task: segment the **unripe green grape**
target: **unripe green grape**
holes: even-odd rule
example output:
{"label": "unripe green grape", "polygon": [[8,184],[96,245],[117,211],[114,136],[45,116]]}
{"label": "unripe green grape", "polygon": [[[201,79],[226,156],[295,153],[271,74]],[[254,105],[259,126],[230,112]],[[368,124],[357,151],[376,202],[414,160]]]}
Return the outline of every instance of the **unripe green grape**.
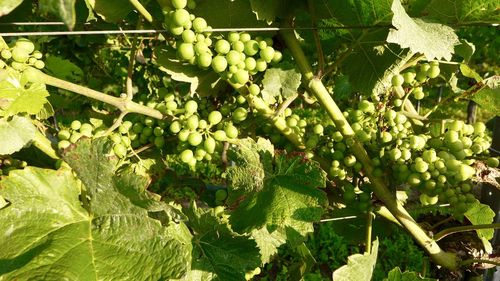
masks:
{"label": "unripe green grape", "polygon": [[410,137],[410,147],[415,150],[420,150],[424,148],[426,143],[426,139],[418,135],[413,135],[411,136]]}
{"label": "unripe green grape", "polygon": [[184,27],[182,26],[176,26],[176,25],[172,23],[169,27],[169,29],[170,33],[171,33],[176,36],[180,36],[184,30]]}
{"label": "unripe green grape", "polygon": [[147,127],[144,127],[141,133],[142,135],[147,136],[148,136],[148,137],[153,135],[153,128],[151,127],[145,126]]}
{"label": "unripe green grape", "polygon": [[256,60],[252,57],[247,57],[244,62],[245,64],[245,69],[251,71],[255,69],[256,67]]}
{"label": "unripe green grape", "polygon": [[70,136],[71,138],[71,133],[67,130],[60,130],[57,135],[58,139],[61,140],[69,140]]}
{"label": "unripe green grape", "polygon": [[33,57],[37,59],[41,59],[43,56],[43,54],[39,51],[35,50],[32,55]]}
{"label": "unripe green grape", "polygon": [[187,129],[183,129],[179,131],[178,135],[178,139],[182,142],[183,142],[187,141],[190,134],[190,131]]}
{"label": "unripe green grape", "polygon": [[414,70],[409,70],[405,72],[402,75],[406,84],[411,84],[414,80],[416,76],[416,74]]}
{"label": "unripe green grape", "polygon": [[211,65],[212,61],[212,55],[208,53],[204,53],[197,56],[197,64],[202,68],[207,68]]}
{"label": "unripe green grape", "polygon": [[422,72],[418,71],[415,77],[415,79],[420,83],[424,83],[427,79],[427,74],[426,72]]}
{"label": "unripe green grape", "polygon": [[240,37],[239,33],[235,32],[230,32],[228,35],[228,41],[230,42],[234,42],[239,41]]}
{"label": "unripe green grape", "polygon": [[117,143],[121,143],[121,136],[118,134],[114,133],[109,136],[109,137],[115,144]]}
{"label": "unripe green grape", "polygon": [[229,42],[227,40],[221,39],[216,42],[214,47],[216,52],[220,54],[226,54],[231,50],[231,46]]}
{"label": "unripe green grape", "polygon": [[122,135],[120,138],[121,139],[121,143],[127,147],[130,147],[131,143],[131,139],[127,136]]}
{"label": "unripe green grape", "polygon": [[62,150],[63,149],[64,149],[68,148],[71,144],[71,142],[67,140],[61,140],[60,142],[59,140],[58,147],[58,148]]}
{"label": "unripe green grape", "polygon": [[477,122],[473,124],[474,130],[474,134],[479,135],[481,135],[485,133],[486,127],[484,123],[482,122]]}
{"label": "unripe green grape", "polygon": [[216,147],[216,143],[215,139],[211,137],[207,137],[204,142],[203,148],[207,153],[212,154],[214,153]]}
{"label": "unripe green grape", "polygon": [[43,69],[45,67],[45,63],[43,62],[44,61],[38,60],[34,63],[35,68],[39,69]]}
{"label": "unripe green grape", "polygon": [[184,9],[178,9],[176,10],[175,10],[172,16],[172,23],[176,25],[177,26],[183,26],[187,23],[186,22],[190,21],[190,15],[188,11]]}
{"label": "unripe green grape", "polygon": [[22,63],[26,63],[28,60],[30,56],[29,55],[25,50],[18,47],[14,47],[12,50],[12,59],[17,62]]}
{"label": "unripe green grape", "polygon": [[404,77],[400,74],[397,74],[393,76],[391,80],[392,86],[401,86],[405,81]]}
{"label": "unripe green grape", "polygon": [[187,149],[183,151],[182,151],[180,155],[180,157],[181,161],[187,164],[189,164],[192,160],[194,156],[194,155],[192,151],[193,150]]}
{"label": "unripe green grape", "polygon": [[225,141],[227,138],[226,132],[223,130],[218,130],[214,132],[213,137],[216,141]]}
{"label": "unripe green grape", "polygon": [[231,46],[233,50],[238,51],[236,52],[241,53],[243,52],[245,48],[245,44],[243,42],[239,41],[234,41],[236,42],[232,42]]}
{"label": "unripe green grape", "polygon": [[439,66],[431,66],[427,72],[427,76],[432,79],[433,78],[434,78],[438,77],[440,73],[440,69]]}
{"label": "unripe green grape", "polygon": [[222,118],[222,114],[218,111],[212,111],[208,116],[208,121],[212,126],[215,125],[216,125],[221,122]]}
{"label": "unripe green grape", "polygon": [[198,146],[203,140],[202,135],[198,132],[195,131],[190,133],[187,140],[190,145],[194,146]]}
{"label": "unripe green grape", "polygon": [[250,94],[255,96],[259,94],[260,92],[260,87],[256,84],[251,84],[248,88]]}
{"label": "unripe green grape", "polygon": [[162,136],[164,132],[163,128],[159,127],[155,127],[153,130],[153,135],[158,136],[156,137],[161,136]]}
{"label": "unripe green grape", "polygon": [[250,40],[251,40],[251,35],[249,33],[243,32],[245,33],[241,33],[240,36],[239,40],[242,42],[244,42],[244,43]]}
{"label": "unripe green grape", "polygon": [[261,58],[260,58],[256,60],[256,65],[255,69],[259,72],[262,72],[266,70],[267,66],[267,62]]}
{"label": "unripe green grape", "polygon": [[263,40],[261,41],[259,41],[258,44],[258,48],[260,49],[264,49],[268,46],[266,42]]}
{"label": "unripe green grape", "polygon": [[123,145],[120,143],[118,143],[113,146],[113,151],[116,156],[120,158],[124,158],[127,154],[127,148]]}
{"label": "unripe green grape", "polygon": [[415,164],[415,170],[420,173],[423,173],[427,171],[429,167],[428,163],[424,162],[426,161],[420,160],[422,161],[416,161]]}
{"label": "unripe green grape", "polygon": [[12,57],[12,53],[11,51],[7,49],[3,49],[0,54],[2,58],[7,60],[11,58]]}
{"label": "unripe green grape", "polygon": [[268,63],[270,63],[272,60],[274,56],[274,52],[275,52],[273,48],[269,46],[262,50],[260,50],[259,54],[262,59]]}
{"label": "unripe green grape", "polygon": [[353,167],[356,162],[356,157],[353,155],[349,155],[344,158],[344,164],[348,167]]}
{"label": "unripe green grape", "polygon": [[164,140],[163,136],[156,136],[153,142],[154,146],[158,148],[163,148],[165,144],[165,140]]}
{"label": "unripe green grape", "polygon": [[248,71],[242,69],[238,69],[234,74],[232,78],[232,81],[237,84],[243,84],[247,83],[249,79],[249,75]]}
{"label": "unripe green grape", "polygon": [[201,42],[197,42],[194,46],[195,53],[198,54],[210,53],[210,50],[208,46],[204,41],[199,41]]}
{"label": "unripe green grape", "polygon": [[82,134],[77,132],[74,132],[71,136],[69,140],[70,140],[71,143],[76,143],[82,136]]}
{"label": "unripe green grape", "polygon": [[238,108],[237,107],[233,113],[232,118],[232,119],[237,122],[239,122],[244,121],[247,117],[247,110],[245,108],[239,107]]}
{"label": "unripe green grape", "polygon": [[276,64],[280,62],[282,60],[283,56],[281,52],[277,50],[275,50],[271,63]]}
{"label": "unripe green grape", "polygon": [[226,58],[222,56],[217,56],[213,58],[211,62],[212,69],[217,73],[224,72],[227,67],[228,64]]}
{"label": "unripe green grape", "polygon": [[298,120],[296,118],[290,117],[286,119],[286,122],[287,126],[291,127],[295,127],[298,126]]}
{"label": "unripe green grape", "polygon": [[186,127],[190,130],[194,130],[198,128],[199,123],[199,119],[197,115],[191,115],[186,121]]}
{"label": "unripe green grape", "polygon": [[413,96],[416,100],[421,100],[425,97],[425,93],[423,91],[421,87],[419,87],[415,88],[412,92]]}
{"label": "unripe green grape", "polygon": [[431,205],[435,205],[438,201],[439,197],[438,196],[434,196],[432,197],[424,193],[422,193],[419,198],[422,205],[424,206]]}
{"label": "unripe green grape", "polygon": [[32,57],[31,56],[28,60],[28,64],[32,65],[38,60],[36,59]]}
{"label": "unripe green grape", "polygon": [[171,0],[172,6],[177,9],[183,9],[187,6],[187,2],[189,1],[185,0]]}
{"label": "unripe green grape", "polygon": [[499,166],[500,162],[499,158],[495,157],[489,157],[488,159],[487,157],[486,164],[490,167],[495,168]]}
{"label": "unripe green grape", "polygon": [[382,143],[387,143],[391,141],[392,141],[392,136],[389,132],[385,131],[383,133],[382,131],[380,136]]}
{"label": "unripe green grape", "polygon": [[197,102],[193,100],[188,100],[184,106],[185,112],[188,115],[190,115],[196,112],[198,108],[198,106]]}
{"label": "unripe green grape", "polygon": [[324,127],[320,124],[316,124],[313,129],[313,132],[318,135],[322,135],[324,132]]}
{"label": "unripe green grape", "polygon": [[258,41],[253,40],[249,40],[244,43],[244,50],[245,54],[249,56],[253,56],[259,52],[259,43],[256,42]]}
{"label": "unripe green grape", "polygon": [[238,131],[236,127],[230,124],[229,124],[224,128],[224,132],[225,132],[227,137],[231,139],[233,139],[237,137],[238,135]]}
{"label": "unripe green grape", "polygon": [[244,61],[242,61],[236,65],[238,68],[244,70],[246,67],[246,65]]}
{"label": "unripe green grape", "polygon": [[460,164],[459,168],[458,168],[457,172],[454,176],[455,179],[459,181],[465,181],[471,178],[475,175],[475,169],[469,166],[464,164]]}
{"label": "unripe green grape", "polygon": [[240,53],[234,50],[230,50],[226,56],[227,63],[230,65],[236,65],[240,62],[242,61]]}
{"label": "unripe green grape", "polygon": [[189,60],[193,58],[195,54],[194,48],[193,44],[189,43],[181,43],[178,48],[177,51],[179,52],[177,52],[179,56],[182,60]]}
{"label": "unripe green grape", "polygon": [[394,161],[398,160],[401,156],[401,150],[397,148],[395,148],[391,149],[388,153],[389,157],[392,161]]}
{"label": "unripe green grape", "polygon": [[191,30],[184,30],[182,34],[182,39],[184,43],[191,43],[195,42],[196,38],[196,34]]}
{"label": "unripe green grape", "polygon": [[196,32],[200,33],[204,32],[207,28],[207,23],[204,18],[199,17],[197,17],[193,20],[192,25],[193,28]]}

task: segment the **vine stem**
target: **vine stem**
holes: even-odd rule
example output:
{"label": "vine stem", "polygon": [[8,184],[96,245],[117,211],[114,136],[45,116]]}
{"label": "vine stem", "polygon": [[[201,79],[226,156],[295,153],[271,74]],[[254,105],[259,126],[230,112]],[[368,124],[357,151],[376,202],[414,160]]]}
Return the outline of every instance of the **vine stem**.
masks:
{"label": "vine stem", "polygon": [[416,242],[424,248],[435,262],[440,265],[449,269],[456,269],[458,266],[458,258],[456,254],[443,251],[435,241],[420,227],[388,188],[383,179],[373,175],[374,168],[367,152],[363,146],[354,136],[354,132],[348,122],[320,79],[314,77],[311,67],[294,33],[289,31],[281,31],[280,34],[295,60],[303,76],[303,82],[310,91],[317,99],[321,105],[326,111],[344,137],[352,142],[351,150],[356,157],[361,163],[367,176],[372,184],[373,190],[378,199],[380,199],[394,216],[414,238]]}
{"label": "vine stem", "polygon": [[33,145],[48,156],[53,159],[60,159],[55,150],[52,146],[52,144],[50,140],[38,130],[36,130],[35,137],[33,141]]}
{"label": "vine stem", "polygon": [[311,16],[312,25],[314,29],[312,31],[316,46],[318,59],[318,66],[319,70],[318,71],[317,76],[320,77],[323,75],[325,67],[324,53],[323,52],[321,43],[317,28],[317,21],[316,12],[315,8],[314,3],[312,0],[308,0],[308,6],[309,12]]}
{"label": "vine stem", "polygon": [[56,78],[46,74],[39,70],[32,67],[28,67],[23,71],[31,82],[38,82],[70,91],[78,94],[110,104],[114,106],[123,112],[132,113],[138,113],[158,119],[163,119],[163,114],[157,110],[136,103],[125,98],[120,98],[111,96],[98,91]]}
{"label": "vine stem", "polygon": [[435,241],[438,241],[449,235],[456,233],[469,231],[483,229],[496,229],[500,228],[500,223],[493,223],[491,224],[470,225],[465,226],[451,227],[443,230],[439,232],[435,235],[434,236]]}
{"label": "vine stem", "polygon": [[495,261],[486,259],[466,259],[468,260],[464,260],[459,264],[462,266],[466,266],[475,263],[485,263],[494,265],[499,266],[500,266],[500,262]]}
{"label": "vine stem", "polygon": [[367,253],[371,253],[372,239],[372,235],[373,219],[373,215],[374,215],[371,208],[370,209],[367,213],[366,230],[366,247],[365,252]]}
{"label": "vine stem", "polygon": [[142,4],[137,0],[129,0],[129,1],[140,14],[149,22],[153,22],[153,20],[152,16]]}

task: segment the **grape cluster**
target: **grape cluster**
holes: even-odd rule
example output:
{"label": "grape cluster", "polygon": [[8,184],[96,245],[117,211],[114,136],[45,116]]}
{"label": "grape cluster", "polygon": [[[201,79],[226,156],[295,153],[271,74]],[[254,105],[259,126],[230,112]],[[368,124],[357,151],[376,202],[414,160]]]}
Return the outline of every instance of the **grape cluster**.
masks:
{"label": "grape cluster", "polygon": [[171,6],[164,6],[165,18],[165,25],[172,34],[177,36],[178,40],[175,45],[179,59],[204,69],[210,68],[221,75],[221,77],[235,84],[245,84],[249,81],[251,76],[260,72],[265,71],[269,63],[278,63],[282,58],[281,52],[273,48],[273,42],[271,38],[252,37],[249,33],[243,32],[230,32],[225,39],[221,36],[212,36],[211,28],[203,18],[190,14],[186,8],[193,9],[196,5],[194,1],[171,0]]}
{"label": "grape cluster", "polygon": [[[394,75],[391,80],[392,85],[394,90],[402,96],[405,92],[406,87],[412,98],[416,100],[421,100],[429,94],[424,91],[422,85],[430,79],[435,78],[439,76],[440,72],[439,62],[435,61],[431,61],[429,62],[423,62],[414,67],[409,68],[405,70],[401,73]],[[401,99],[395,99],[396,106],[401,106]]]}
{"label": "grape cluster", "polygon": [[16,159],[9,156],[3,156],[1,157],[0,158],[0,176],[3,175],[8,175],[10,171],[18,169],[22,169],[26,167],[27,166],[27,162]]}
{"label": "grape cluster", "polygon": [[24,38],[20,38],[13,43],[11,47],[3,46],[0,43],[0,55],[2,59],[0,59],[0,69],[2,69],[9,65],[14,69],[19,71],[23,71],[27,66],[33,66],[39,69],[46,67],[44,63],[41,59],[43,55],[40,51],[36,50],[34,43],[29,40]]}
{"label": "grape cluster", "polygon": [[94,127],[89,123],[82,123],[78,120],[74,120],[70,125],[70,127],[66,129],[62,129],[57,133],[57,137],[59,141],[58,144],[58,149],[65,149],[69,147],[72,143],[76,143],[81,137],[86,137],[91,138],[94,134]]}

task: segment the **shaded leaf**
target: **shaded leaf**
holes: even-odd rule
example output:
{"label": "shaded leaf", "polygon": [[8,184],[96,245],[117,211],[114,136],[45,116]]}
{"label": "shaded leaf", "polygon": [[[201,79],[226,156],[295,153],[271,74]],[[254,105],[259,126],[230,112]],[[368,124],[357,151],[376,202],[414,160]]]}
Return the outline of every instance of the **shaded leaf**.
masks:
{"label": "shaded leaf", "polygon": [[460,24],[473,23],[498,23],[500,20],[500,14],[499,5],[497,0],[432,0],[428,6],[424,9],[423,13],[427,17],[442,23],[458,25]]}
{"label": "shaded leaf", "polygon": [[0,6],[0,17],[8,14],[21,4],[24,1],[22,0],[4,0]]}
{"label": "shaded leaf", "polygon": [[82,69],[73,63],[69,60],[53,55],[48,55],[45,60],[45,70],[51,75],[58,78],[76,83],[81,82],[83,78],[84,74]]}
{"label": "shaded leaf", "polygon": [[352,255],[348,257],[348,261],[347,265],[345,265],[334,271],[332,277],[334,281],[370,281],[372,277],[373,272],[377,260],[378,248],[378,240],[372,241],[372,248],[371,253],[357,254]]}
{"label": "shaded leaf", "polygon": [[75,25],[76,19],[75,4],[75,0],[40,0],[38,4],[40,9],[42,13],[47,13],[58,16],[66,25],[71,31]]}
{"label": "shaded leaf", "polygon": [[450,61],[454,50],[454,46],[459,43],[458,38],[452,28],[440,24],[432,23],[428,23],[420,19],[413,19],[409,17],[399,0],[394,0],[391,8],[394,14],[392,24],[396,29],[390,29],[386,42],[399,44],[403,48],[409,48],[412,53],[423,53],[428,60],[439,59],[443,58]]}
{"label": "shaded leaf", "polygon": [[[490,224],[494,222],[495,212],[488,205],[477,203],[470,207],[464,215],[473,225],[482,224]],[[480,238],[484,238],[488,240],[492,239],[494,235],[494,229],[480,229],[476,231]]]}
{"label": "shaded leaf", "polygon": [[20,150],[34,139],[36,130],[35,126],[31,122],[30,118],[15,116],[10,120],[4,118],[0,118],[0,155],[7,155],[11,154]]}
{"label": "shaded leaf", "polygon": [[123,20],[129,13],[133,11],[133,7],[128,0],[88,0],[88,1],[96,13],[103,18],[106,22],[117,22]]}
{"label": "shaded leaf", "polygon": [[295,0],[289,1],[291,0],[250,0],[252,10],[255,14],[258,20],[262,20],[269,23],[273,22],[277,18],[284,18],[291,12],[295,9],[301,8],[305,8],[303,1]]}
{"label": "shaded leaf", "polygon": [[392,17],[391,6],[392,0],[380,0],[376,1],[368,0],[330,0],[326,1],[316,1],[316,12],[318,17],[323,18],[334,18],[343,25],[348,26],[357,26],[361,25],[366,26],[390,23]]}
{"label": "shaded leaf", "polygon": [[481,81],[481,88],[475,92],[472,98],[475,102],[479,104],[483,109],[498,116],[500,113],[500,76],[494,76]]}
{"label": "shaded leaf", "polygon": [[199,17],[203,17],[212,28],[220,28],[253,27],[253,28],[260,27],[269,27],[265,22],[257,20],[256,14],[253,13],[250,5],[250,1],[215,0],[198,1],[195,9],[192,13]]}
{"label": "shaded leaf", "polygon": [[462,74],[462,75],[466,77],[475,79],[477,81],[481,81],[482,79],[482,77],[476,72],[467,65],[462,63],[459,67]]}
{"label": "shaded leaf", "polygon": [[246,272],[260,266],[261,262],[260,257],[259,250],[256,243],[248,236],[240,235],[233,232],[229,229],[228,225],[222,222],[215,214],[213,209],[201,210],[194,205],[184,211],[189,218],[191,228],[194,232],[193,243],[195,246],[193,250],[193,262],[191,270],[183,280],[197,281],[214,280],[244,280]]}
{"label": "shaded leaf", "polygon": [[262,81],[263,87],[261,92],[263,98],[268,104],[272,104],[276,102],[276,97],[281,95],[284,99],[297,95],[297,90],[301,83],[301,75],[296,69],[292,69],[286,70],[278,68],[272,68],[265,71],[264,77]]}

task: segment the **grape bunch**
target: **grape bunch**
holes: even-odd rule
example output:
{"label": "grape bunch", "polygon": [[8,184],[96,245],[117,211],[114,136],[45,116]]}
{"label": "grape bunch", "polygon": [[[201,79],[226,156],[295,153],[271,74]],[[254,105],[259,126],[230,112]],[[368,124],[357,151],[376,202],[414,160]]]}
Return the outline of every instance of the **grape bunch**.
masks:
{"label": "grape bunch", "polygon": [[45,67],[45,63],[41,60],[43,56],[41,52],[35,49],[34,43],[27,39],[23,38],[19,38],[19,39],[12,43],[10,47],[6,45],[4,45],[0,41],[0,69],[4,68],[8,65],[14,69],[19,71],[23,71],[27,66],[33,66],[39,69],[43,69]]}
{"label": "grape bunch", "polygon": [[27,167],[27,162],[13,158],[10,156],[1,156],[0,159],[0,176],[3,175],[8,175],[10,171],[18,169],[22,169],[26,167]]}
{"label": "grape bunch", "polygon": [[212,36],[211,27],[207,24],[206,20],[189,13],[188,9],[194,9],[197,4],[193,1],[172,0],[170,4],[166,3],[163,8],[165,15],[165,26],[177,39],[175,46],[177,53],[179,59],[204,69],[210,68],[217,73],[224,79],[236,84],[245,84],[250,80],[252,75],[265,71],[269,63],[278,63],[282,58],[282,52],[273,48],[273,41],[271,38],[253,37],[249,33],[243,32],[229,32],[226,38],[220,35],[216,36]]}
{"label": "grape bunch", "polygon": [[[428,95],[423,89],[423,85],[431,79],[433,79],[439,76],[440,72],[439,62],[435,61],[428,62],[423,62],[414,67],[411,67],[405,70],[401,73],[395,75],[391,78],[391,82],[393,89],[398,94],[399,98],[403,96],[405,92],[405,88],[407,88],[409,93],[413,99],[417,100],[421,100]],[[400,107],[402,101],[398,98],[394,100],[396,106]]]}

